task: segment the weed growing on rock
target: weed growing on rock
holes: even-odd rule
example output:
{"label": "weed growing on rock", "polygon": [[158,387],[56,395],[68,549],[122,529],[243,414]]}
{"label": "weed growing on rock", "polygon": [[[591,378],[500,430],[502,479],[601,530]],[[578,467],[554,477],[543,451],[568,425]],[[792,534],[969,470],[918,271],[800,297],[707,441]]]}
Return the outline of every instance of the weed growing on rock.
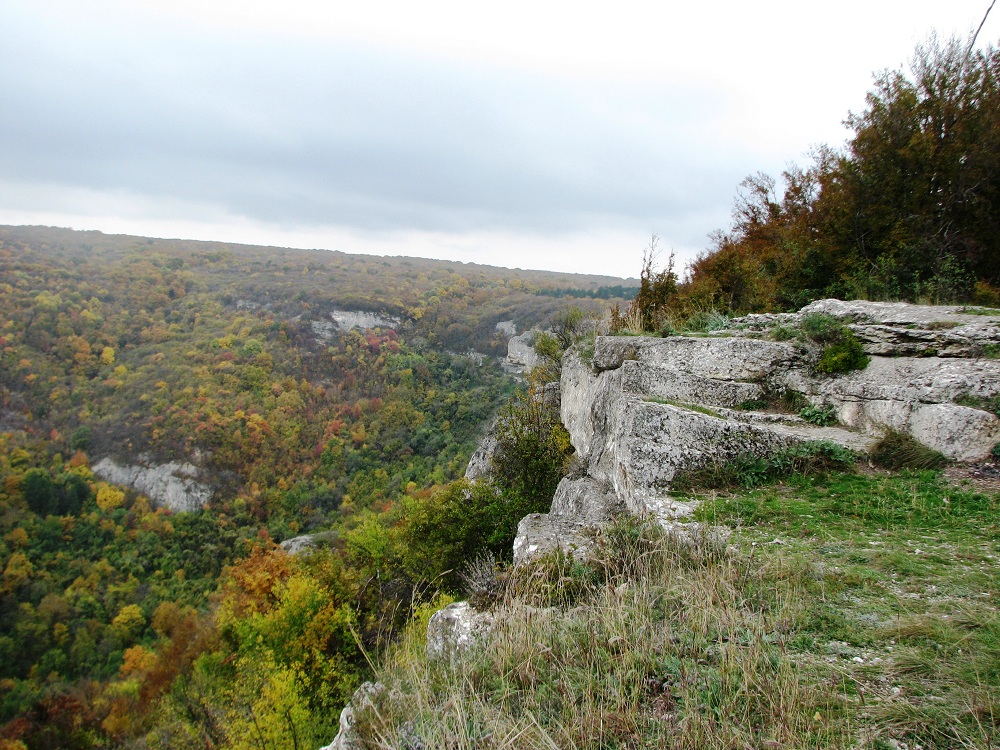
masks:
{"label": "weed growing on rock", "polygon": [[862,369],[868,366],[870,358],[865,354],[861,343],[850,329],[835,317],[824,313],[813,313],[803,317],[801,324],[804,334],[813,341],[822,346],[819,358],[814,368],[816,372],[829,375],[839,374]]}
{"label": "weed growing on rock", "polygon": [[837,421],[835,407],[828,405],[818,406],[810,404],[799,411],[799,416],[808,422],[820,426],[828,426],[833,424]]}

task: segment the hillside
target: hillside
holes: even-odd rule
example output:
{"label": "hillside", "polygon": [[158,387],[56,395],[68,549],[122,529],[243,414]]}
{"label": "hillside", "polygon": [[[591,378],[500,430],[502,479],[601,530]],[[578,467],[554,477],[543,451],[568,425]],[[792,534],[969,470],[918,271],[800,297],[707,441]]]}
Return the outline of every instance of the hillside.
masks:
{"label": "hillside", "polygon": [[[602,311],[628,280],[492,268],[458,263],[107,235],[37,227],[4,227],[0,229],[0,572],[0,737],[31,747],[100,747],[128,744],[156,729],[176,748],[180,731],[196,745],[240,742],[241,732],[260,719],[252,706],[270,691],[286,691],[291,711],[330,715],[368,669],[364,651],[376,652],[438,584],[440,547],[417,554],[418,542],[406,543],[460,476],[485,425],[519,388],[498,362],[512,330],[555,324],[571,305],[585,315]],[[166,507],[122,482],[128,471],[155,472],[181,488],[179,503]],[[327,551],[307,565],[285,555],[274,544],[305,532],[326,532]],[[512,535],[516,518],[495,525],[496,546]],[[189,713],[191,680],[197,681],[203,715]],[[297,626],[277,624],[294,609]]]}

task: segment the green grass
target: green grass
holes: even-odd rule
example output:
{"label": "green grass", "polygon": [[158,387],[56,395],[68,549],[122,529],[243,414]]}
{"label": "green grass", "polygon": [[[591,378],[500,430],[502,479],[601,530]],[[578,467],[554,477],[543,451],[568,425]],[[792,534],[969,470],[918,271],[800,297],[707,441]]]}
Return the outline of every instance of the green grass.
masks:
{"label": "green grass", "polygon": [[749,455],[737,456],[724,461],[714,462],[698,469],[678,473],[672,480],[671,487],[673,491],[686,492],[695,489],[716,489],[736,487],[751,488],[765,484],[779,477],[791,475],[811,475],[833,469],[843,469],[853,464],[858,457],[849,450],[829,441],[813,441],[787,448],[764,457]]}
{"label": "green grass", "polygon": [[871,448],[870,457],[875,464],[882,467],[895,470],[904,469],[931,469],[943,467],[947,462],[946,457],[939,452],[918,442],[912,436],[889,429],[882,438]]}
{"label": "green grass", "polygon": [[968,395],[959,397],[954,402],[958,404],[991,412],[1000,418],[1000,395],[987,398]]}
{"label": "green grass", "polygon": [[996,308],[982,307],[963,307],[959,309],[960,313],[973,315],[996,316],[1000,316],[1000,309]]}

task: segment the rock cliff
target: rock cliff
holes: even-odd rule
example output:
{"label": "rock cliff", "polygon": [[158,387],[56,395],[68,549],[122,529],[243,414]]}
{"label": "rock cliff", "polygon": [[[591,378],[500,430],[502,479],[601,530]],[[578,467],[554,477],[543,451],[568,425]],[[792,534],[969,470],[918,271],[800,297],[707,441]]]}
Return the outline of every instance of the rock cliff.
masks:
{"label": "rock cliff", "polygon": [[112,484],[130,487],[145,495],[158,507],[164,507],[176,512],[198,511],[211,499],[212,491],[210,487],[199,481],[200,469],[189,463],[170,462],[165,464],[156,464],[140,456],[141,463],[120,463],[106,456],[93,466],[94,475]]}

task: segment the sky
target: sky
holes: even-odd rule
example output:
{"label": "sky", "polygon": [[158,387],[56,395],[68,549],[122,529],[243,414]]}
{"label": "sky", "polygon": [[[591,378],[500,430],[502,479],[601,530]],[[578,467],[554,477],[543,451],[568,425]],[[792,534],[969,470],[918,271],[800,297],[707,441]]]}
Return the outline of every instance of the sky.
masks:
{"label": "sky", "polygon": [[[251,0],[1,0],[0,13],[0,224],[39,224],[140,235],[449,259],[513,267],[637,277],[651,235],[658,235],[663,260],[673,250],[679,269],[710,245],[709,233],[727,228],[738,183],[759,170],[776,176],[791,163],[805,164],[816,144],[844,145],[846,115],[862,109],[875,72],[903,67],[929,34],[967,36],[980,24],[990,0],[880,0],[717,2],[499,2]],[[987,18],[978,46],[1000,39],[1000,10]]]}

